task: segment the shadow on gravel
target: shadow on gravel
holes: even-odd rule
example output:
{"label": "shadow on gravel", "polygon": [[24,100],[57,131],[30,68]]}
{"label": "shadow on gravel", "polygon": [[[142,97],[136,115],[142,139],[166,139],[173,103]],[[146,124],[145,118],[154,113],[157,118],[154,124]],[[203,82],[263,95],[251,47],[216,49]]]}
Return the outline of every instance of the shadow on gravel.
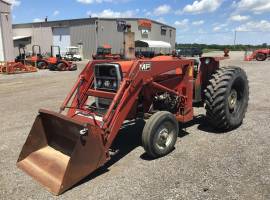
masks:
{"label": "shadow on gravel", "polygon": [[209,123],[209,122],[206,117],[205,115],[197,115],[199,116],[195,116],[193,120],[191,121],[180,125],[180,128],[184,129],[195,125],[198,125],[198,129],[204,132],[217,134],[221,134],[230,132],[231,131],[226,131],[218,130],[214,129]]}
{"label": "shadow on gravel", "polygon": [[[112,146],[112,155],[110,160],[103,166],[98,169],[82,180],[70,189],[77,186],[89,181],[107,172],[110,172],[108,168],[117,162],[128,154],[137,147],[142,145],[141,140],[141,136],[145,123],[144,119],[135,121],[130,121],[124,124],[121,129]],[[180,131],[178,137],[183,138],[189,134],[185,129],[192,126],[197,125],[199,130],[210,133],[223,133],[217,131],[212,128],[207,121],[206,116],[202,115],[197,116],[191,121],[187,123],[179,124]],[[142,159],[148,161],[155,160],[150,157],[144,152],[140,157]]]}

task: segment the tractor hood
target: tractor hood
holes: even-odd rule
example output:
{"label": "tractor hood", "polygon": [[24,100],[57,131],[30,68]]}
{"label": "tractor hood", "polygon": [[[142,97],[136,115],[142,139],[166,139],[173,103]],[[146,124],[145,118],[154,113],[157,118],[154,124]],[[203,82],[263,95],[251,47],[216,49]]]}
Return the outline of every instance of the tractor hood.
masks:
{"label": "tractor hood", "polygon": [[119,64],[121,67],[121,69],[123,74],[127,74],[130,70],[134,62],[135,61],[120,61],[115,63]]}
{"label": "tractor hood", "polygon": [[[138,60],[131,60],[127,61],[123,61],[113,62],[119,64],[121,67],[121,71],[122,69],[123,74],[127,74],[130,70],[132,67],[133,63],[137,61]],[[150,59],[144,58],[143,61],[163,61],[174,60],[175,58],[171,56],[157,56],[155,57]]]}

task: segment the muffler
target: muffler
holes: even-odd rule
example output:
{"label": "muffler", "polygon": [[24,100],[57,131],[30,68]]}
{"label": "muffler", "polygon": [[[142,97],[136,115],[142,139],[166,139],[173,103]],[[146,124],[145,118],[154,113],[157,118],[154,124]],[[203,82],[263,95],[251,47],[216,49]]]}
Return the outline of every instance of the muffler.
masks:
{"label": "muffler", "polygon": [[55,112],[40,110],[39,114],[36,118],[28,137],[23,147],[17,162],[17,166],[37,181],[55,195],[59,195],[71,187],[85,177],[104,164],[106,160],[106,154],[101,136],[103,131],[98,127],[85,123],[80,122]]}

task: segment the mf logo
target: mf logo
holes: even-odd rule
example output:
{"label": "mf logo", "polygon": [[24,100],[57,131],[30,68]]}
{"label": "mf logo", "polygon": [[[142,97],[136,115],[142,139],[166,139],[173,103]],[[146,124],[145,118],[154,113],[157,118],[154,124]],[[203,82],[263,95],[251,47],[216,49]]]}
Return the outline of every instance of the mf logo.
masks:
{"label": "mf logo", "polygon": [[140,71],[149,71],[151,68],[151,63],[142,63],[144,64],[140,64]]}

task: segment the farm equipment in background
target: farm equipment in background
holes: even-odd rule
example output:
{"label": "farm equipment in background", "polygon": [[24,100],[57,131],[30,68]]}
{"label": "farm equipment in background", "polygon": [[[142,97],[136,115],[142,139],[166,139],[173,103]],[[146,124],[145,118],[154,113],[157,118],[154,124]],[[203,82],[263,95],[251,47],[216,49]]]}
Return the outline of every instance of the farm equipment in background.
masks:
{"label": "farm equipment in background", "polygon": [[247,51],[245,52],[244,61],[251,61],[256,59],[258,61],[264,61],[268,58],[270,58],[270,49],[258,49],[254,51]]}
{"label": "farm equipment in background", "polygon": [[11,74],[26,73],[37,72],[37,68],[30,65],[27,65],[20,62],[0,62],[0,74]]}
{"label": "farm equipment in background", "polygon": [[227,131],[238,127],[242,123],[248,105],[249,93],[248,80],[245,72],[239,67],[220,67],[219,58],[204,57],[196,59],[186,59],[170,56],[159,56],[151,59],[112,60],[96,60],[89,62],[79,76],[77,81],[60,108],[60,113],[44,110],[40,110],[17,161],[17,166],[44,186],[51,192],[57,195],[62,193],[73,186],[98,168],[104,165],[110,158],[110,148],[122,125],[125,120],[133,120],[140,117],[147,120],[142,135],[142,144],[147,154],[153,158],[164,156],[172,151],[176,142],[179,131],[179,122],[184,123],[191,121],[194,117],[194,106],[205,106],[207,116],[210,125],[218,130]]}
{"label": "farm equipment in background", "polygon": [[136,58],[152,58],[156,56],[156,55],[155,51],[150,51],[152,50],[147,51],[143,51],[139,50],[140,51],[135,51],[135,54]]}
{"label": "farm equipment in background", "polygon": [[[47,60],[49,64],[49,66],[48,68],[52,71],[73,71],[77,70],[77,65],[73,63],[70,61],[66,61],[66,60],[62,58],[59,46],[51,46],[51,55]],[[57,53],[58,54],[54,55],[54,51],[55,47],[57,49]]]}
{"label": "farm equipment in background", "polygon": [[[40,45],[33,45],[32,48],[32,56],[28,59],[27,60],[29,63],[30,61],[32,65],[37,67],[39,69],[47,69],[49,64],[47,60],[43,58],[42,54],[41,53],[41,49]],[[36,53],[36,48],[38,48],[38,53]]]}
{"label": "farm equipment in background", "polygon": [[67,51],[65,55],[64,59],[68,61],[82,61],[82,57],[79,53],[79,48],[74,46],[70,46],[72,47],[69,47],[68,46]]}
{"label": "farm equipment in background", "polygon": [[225,48],[224,51],[224,57],[227,58],[229,57],[229,52],[231,51],[227,48]]}
{"label": "farm equipment in background", "polygon": [[182,57],[180,56],[185,57],[196,57],[194,56],[202,57],[203,52],[201,52],[203,51],[199,48],[191,47],[193,48],[181,48],[176,50],[177,56]]}
{"label": "farm equipment in background", "polygon": [[18,48],[19,52],[19,55],[15,58],[15,62],[17,63],[21,62],[19,63],[25,64],[26,56],[25,47],[19,46]]}
{"label": "farm equipment in background", "polygon": [[[19,47],[19,55],[15,58],[15,62],[19,62],[25,65],[32,65],[33,67],[37,67],[39,69],[47,69],[48,67],[48,63],[46,59],[45,60],[41,54],[41,47],[38,45],[33,45],[32,48],[32,54],[31,56],[27,56],[25,51],[25,47]],[[38,48],[38,51],[36,51],[36,48]]]}
{"label": "farm equipment in background", "polygon": [[93,60],[109,60],[113,59],[114,60],[118,60],[122,58],[123,57],[119,54],[113,54],[111,53],[112,47],[109,45],[104,45],[97,48],[97,53],[94,55],[92,55]]}

